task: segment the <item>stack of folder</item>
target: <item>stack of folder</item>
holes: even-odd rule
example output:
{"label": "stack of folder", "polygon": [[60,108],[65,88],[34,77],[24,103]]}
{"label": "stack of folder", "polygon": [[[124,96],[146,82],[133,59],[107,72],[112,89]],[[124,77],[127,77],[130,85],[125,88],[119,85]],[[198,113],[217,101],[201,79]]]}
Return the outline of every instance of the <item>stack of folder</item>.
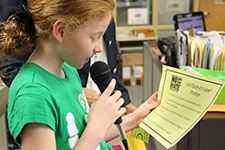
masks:
{"label": "stack of folder", "polygon": [[207,69],[212,70],[216,70],[225,71],[225,40],[224,35],[220,35],[220,34],[217,35],[213,34],[213,37],[211,34],[199,35],[194,35],[185,34],[180,31],[176,31],[177,37],[177,58],[179,58],[177,63],[180,68],[184,65],[186,65],[194,67]]}

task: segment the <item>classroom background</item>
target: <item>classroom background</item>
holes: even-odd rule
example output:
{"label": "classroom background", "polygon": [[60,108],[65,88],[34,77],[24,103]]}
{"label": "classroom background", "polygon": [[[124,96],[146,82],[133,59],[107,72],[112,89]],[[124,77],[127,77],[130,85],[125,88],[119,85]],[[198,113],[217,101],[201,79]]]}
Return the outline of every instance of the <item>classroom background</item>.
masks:
{"label": "classroom background", "polygon": [[[179,68],[183,66],[189,66],[198,71],[206,75],[216,74],[214,77],[221,80],[225,80],[224,72],[225,68],[225,19],[224,15],[225,9],[225,0],[116,0],[116,8],[114,12],[114,16],[116,25],[116,34],[118,53],[118,60],[120,69],[121,77],[129,92],[132,104],[139,106],[148,97],[158,90],[163,64]],[[223,95],[201,120],[180,142],[169,150],[225,150],[225,96]],[[7,102],[8,88],[0,81],[0,150],[8,150],[8,142],[6,130],[5,115]],[[183,32],[182,26],[178,26],[179,15],[183,17],[188,17],[192,16],[194,12],[200,12],[203,16],[202,20],[205,28],[201,30],[197,31],[199,24],[192,23]],[[147,150],[166,150],[163,146],[152,137],[150,135],[149,143],[145,143]],[[178,15],[177,21],[173,18]]]}

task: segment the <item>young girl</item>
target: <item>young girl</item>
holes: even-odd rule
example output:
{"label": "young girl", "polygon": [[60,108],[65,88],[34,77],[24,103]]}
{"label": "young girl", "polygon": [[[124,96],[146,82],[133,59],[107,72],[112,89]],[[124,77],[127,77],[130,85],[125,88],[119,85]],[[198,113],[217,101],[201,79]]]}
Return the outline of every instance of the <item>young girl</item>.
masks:
{"label": "young girl", "polygon": [[[11,85],[8,103],[8,121],[10,131],[16,141],[23,150],[71,150],[112,150],[111,146],[105,142],[112,139],[118,135],[114,123],[117,118],[125,113],[125,108],[120,108],[124,101],[121,97],[121,92],[117,91],[112,95],[116,81],[113,79],[97,101],[92,106],[90,110],[82,89],[81,83],[76,69],[80,69],[94,54],[102,51],[102,37],[112,17],[112,13],[115,6],[114,0],[28,0],[28,10],[22,9],[9,19],[7,23],[1,26],[0,41],[0,46],[1,54],[14,55],[20,56],[26,53],[30,50],[34,49],[29,59],[22,67]],[[159,101],[155,101],[157,94],[154,94],[134,112],[123,117],[123,121],[126,131],[136,128],[139,124],[150,111],[159,105]]]}

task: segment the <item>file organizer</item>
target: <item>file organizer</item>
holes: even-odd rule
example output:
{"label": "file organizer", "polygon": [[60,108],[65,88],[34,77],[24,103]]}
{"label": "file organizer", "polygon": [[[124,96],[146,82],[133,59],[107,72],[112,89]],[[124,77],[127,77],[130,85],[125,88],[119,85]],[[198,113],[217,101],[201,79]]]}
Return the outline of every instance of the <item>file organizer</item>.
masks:
{"label": "file organizer", "polygon": [[[200,35],[194,35],[186,34],[183,32],[177,29],[176,33],[176,37],[177,59],[177,63],[179,67],[180,68],[184,70],[188,67],[187,66],[191,67],[192,69],[205,76],[215,78],[221,80],[225,82],[225,36],[220,34],[215,31],[211,32],[206,32]],[[221,93],[215,103],[216,104],[225,104],[225,89],[224,87]],[[195,32],[191,31],[188,33],[193,33]]]}

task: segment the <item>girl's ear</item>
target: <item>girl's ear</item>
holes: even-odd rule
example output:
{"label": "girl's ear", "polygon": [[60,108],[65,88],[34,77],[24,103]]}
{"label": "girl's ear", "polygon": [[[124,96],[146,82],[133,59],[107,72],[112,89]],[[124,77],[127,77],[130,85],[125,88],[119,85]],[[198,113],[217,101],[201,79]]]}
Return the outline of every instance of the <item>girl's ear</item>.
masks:
{"label": "girl's ear", "polygon": [[53,36],[56,40],[57,42],[61,43],[62,42],[65,35],[65,32],[67,23],[63,20],[61,19],[62,20],[57,20],[53,25]]}

